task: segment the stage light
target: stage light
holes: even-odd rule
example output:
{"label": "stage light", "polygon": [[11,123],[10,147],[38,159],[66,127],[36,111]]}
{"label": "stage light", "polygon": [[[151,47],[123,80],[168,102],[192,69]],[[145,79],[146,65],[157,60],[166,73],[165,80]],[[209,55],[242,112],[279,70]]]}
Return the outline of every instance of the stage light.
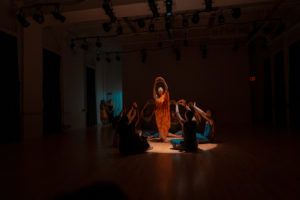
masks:
{"label": "stage light", "polygon": [[155,0],[148,0],[148,4],[150,9],[152,12],[154,18],[157,17],[159,17],[159,15],[156,3],[155,4]]}
{"label": "stage light", "polygon": [[185,28],[189,27],[188,26],[188,21],[183,15],[182,26]]}
{"label": "stage light", "polygon": [[224,24],[225,22],[225,18],[223,14],[220,14],[218,18],[218,20],[220,24]]}
{"label": "stage light", "polygon": [[158,43],[158,47],[161,48],[162,48],[163,44],[160,40]]}
{"label": "stage light", "polygon": [[120,61],[120,59],[121,59],[119,55],[117,53],[116,58],[117,59],[115,60]]}
{"label": "stage light", "polygon": [[73,39],[71,42],[71,45],[70,46],[73,51],[75,51],[77,49],[77,45],[75,43]]}
{"label": "stage light", "polygon": [[65,22],[66,18],[65,16],[61,15],[61,13],[59,11],[59,7],[57,7],[54,9],[56,10],[51,13],[55,19],[56,19],[62,22],[62,23]]}
{"label": "stage light", "polygon": [[123,33],[123,27],[119,24],[117,28],[117,32],[116,30],[117,34],[118,35],[122,35]]}
{"label": "stage light", "polygon": [[154,32],[155,25],[152,23],[149,25],[149,30],[150,32]]}
{"label": "stage light", "polygon": [[241,9],[239,8],[233,8],[232,11],[232,16],[235,20],[236,19],[240,18],[241,14]]}
{"label": "stage light", "polygon": [[24,27],[25,27],[25,28],[30,26],[30,24],[26,19],[24,15],[24,14],[23,10],[19,10],[19,14],[18,12],[17,18],[20,24]]}
{"label": "stage light", "polygon": [[145,27],[145,23],[144,19],[138,19],[137,21],[139,28],[144,28]]}
{"label": "stage light", "polygon": [[173,15],[172,10],[172,0],[166,0],[165,4],[166,6],[166,16],[172,16]]}
{"label": "stage light", "polygon": [[143,49],[141,50],[142,60],[141,58],[142,63],[145,63],[147,59],[147,53],[145,49]]}
{"label": "stage light", "polygon": [[110,64],[111,60],[107,55],[106,60],[108,64],[109,62]]}
{"label": "stage light", "polygon": [[101,48],[102,46],[102,44],[99,37],[97,37],[96,46],[97,48]]}
{"label": "stage light", "polygon": [[199,11],[198,11],[194,13],[192,17],[192,23],[197,24],[198,23],[200,19],[199,15]]}
{"label": "stage light", "polygon": [[103,23],[103,25],[102,25],[105,32],[109,32],[111,29],[111,24],[106,22],[107,23]]}
{"label": "stage light", "polygon": [[85,39],[81,45],[81,49],[85,50],[86,52],[88,49],[88,43],[86,39]]}
{"label": "stage light", "polygon": [[212,0],[205,0],[205,3],[206,11],[212,11]]}
{"label": "stage light", "polygon": [[103,5],[102,3],[102,8],[103,8],[106,14],[110,18],[111,22],[115,22],[117,19],[113,12],[113,9],[111,7],[111,1],[109,0],[104,0]]}
{"label": "stage light", "polygon": [[44,16],[40,8],[38,8],[32,17],[38,24],[43,24],[44,22]]}

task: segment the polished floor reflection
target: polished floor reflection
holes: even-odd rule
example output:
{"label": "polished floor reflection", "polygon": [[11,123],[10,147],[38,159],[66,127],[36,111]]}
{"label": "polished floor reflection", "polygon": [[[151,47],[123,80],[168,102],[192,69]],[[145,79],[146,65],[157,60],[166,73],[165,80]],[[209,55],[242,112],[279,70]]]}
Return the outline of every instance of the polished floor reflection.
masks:
{"label": "polished floor reflection", "polygon": [[1,161],[0,168],[0,199],[55,199],[87,187],[91,186],[91,189],[86,190],[88,194],[94,193],[101,194],[113,193],[111,195],[122,194],[128,199],[248,199],[295,199],[299,194],[300,177],[299,146],[299,138],[284,131],[280,131],[261,129],[250,130],[241,128],[233,130],[218,129],[216,144],[204,144],[202,151],[195,153],[179,153],[169,152],[168,147],[155,144],[153,152],[129,156],[121,156],[116,149],[112,147],[113,132],[111,128],[96,127],[87,130],[77,131],[56,135],[51,135],[45,138],[0,146],[0,157]]}

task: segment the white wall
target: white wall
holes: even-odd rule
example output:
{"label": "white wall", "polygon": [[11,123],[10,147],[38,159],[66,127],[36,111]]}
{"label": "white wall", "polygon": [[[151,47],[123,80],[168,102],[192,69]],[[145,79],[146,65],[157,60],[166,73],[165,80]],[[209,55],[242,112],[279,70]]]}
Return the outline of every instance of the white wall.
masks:
{"label": "white wall", "polygon": [[126,104],[136,101],[140,106],[146,102],[146,100],[152,98],[152,89],[154,80],[156,76],[162,76],[166,79],[170,92],[170,98],[175,100],[184,99],[195,101],[200,105],[211,107],[216,110],[216,116],[218,124],[222,125],[235,123],[246,124],[250,124],[250,107],[248,65],[248,53],[246,47],[241,48],[237,53],[233,52],[232,45],[226,46],[208,46],[208,51],[207,58],[203,60],[199,47],[186,47],[181,49],[181,60],[176,62],[175,55],[170,48],[153,52],[148,52],[147,60],[145,64],[141,63],[140,53],[128,54],[123,60],[123,97]]}
{"label": "white wall", "polygon": [[62,56],[62,66],[61,64],[62,70],[61,72],[62,80],[61,86],[62,96],[63,122],[64,126],[69,129],[74,129],[85,128],[86,124],[85,99],[85,71],[86,73],[85,66],[86,68],[85,61],[85,52],[80,50],[76,51],[72,51],[69,46],[67,42],[65,42],[63,47]]}

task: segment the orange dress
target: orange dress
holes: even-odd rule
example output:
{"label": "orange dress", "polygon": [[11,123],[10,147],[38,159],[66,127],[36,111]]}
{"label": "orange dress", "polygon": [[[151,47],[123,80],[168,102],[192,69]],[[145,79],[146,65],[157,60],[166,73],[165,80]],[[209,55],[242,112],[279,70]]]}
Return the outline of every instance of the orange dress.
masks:
{"label": "orange dress", "polygon": [[169,128],[170,128],[170,108],[169,101],[170,103],[169,97],[169,93],[167,92],[165,92],[161,97],[155,100],[156,107],[155,112],[156,122],[160,136],[160,137],[164,139],[167,137]]}

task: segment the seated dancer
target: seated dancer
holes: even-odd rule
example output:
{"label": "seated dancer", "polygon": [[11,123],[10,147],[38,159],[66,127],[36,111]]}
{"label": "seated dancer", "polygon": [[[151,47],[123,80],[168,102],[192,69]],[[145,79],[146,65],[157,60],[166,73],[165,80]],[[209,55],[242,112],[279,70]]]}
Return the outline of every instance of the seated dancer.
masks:
{"label": "seated dancer", "polygon": [[107,109],[109,123],[113,123],[114,115],[114,106],[111,99],[107,102],[106,107],[106,111]]}
{"label": "seated dancer", "polygon": [[103,125],[108,124],[109,120],[108,118],[108,114],[106,108],[105,101],[103,100],[101,100],[100,107],[100,118],[102,122]]}
{"label": "seated dancer", "polygon": [[[193,120],[194,116],[193,112],[191,110],[187,110],[185,114],[185,118],[183,128],[183,134],[184,138],[182,139],[171,139],[170,141],[173,146],[174,149],[176,149],[188,151],[196,151],[198,148],[196,137],[196,131],[197,125],[195,121]],[[176,113],[179,113],[178,104],[176,104]]]}
{"label": "seated dancer", "polygon": [[140,118],[138,126],[139,126],[139,129],[141,129],[143,134],[149,137],[158,135],[158,133],[155,120],[155,114],[154,116],[155,110],[155,104],[153,100],[151,99],[149,99],[146,103],[142,109],[140,113]]}
{"label": "seated dancer", "polygon": [[[176,110],[170,108],[171,112],[171,116],[170,114],[171,119],[171,123],[170,127],[169,132],[175,135],[182,135],[183,124],[182,122],[176,113]],[[170,104],[176,107],[176,101],[171,99]]]}
{"label": "seated dancer", "polygon": [[[153,97],[155,101],[156,106],[155,111],[156,123],[158,128],[160,140],[164,142],[168,134],[168,131],[170,127],[170,111],[169,98],[169,94],[168,87],[165,81],[162,77],[157,77],[154,84],[153,89]],[[158,92],[156,92],[156,88],[158,84],[158,83],[162,83],[164,88],[160,87],[158,88]]]}
{"label": "seated dancer", "polygon": [[205,112],[198,107],[196,105],[196,101],[193,106],[193,107],[197,113],[198,112],[206,121],[205,122],[205,126],[203,134],[197,133],[196,135],[197,139],[206,141],[207,142],[214,139],[215,129],[215,123],[212,116],[212,111],[209,109]]}
{"label": "seated dancer", "polygon": [[[196,137],[199,142],[203,141],[208,142],[213,139],[214,131],[214,121],[212,117],[212,113],[209,109],[207,112],[208,113],[206,116],[206,113],[197,107],[193,106],[197,104],[190,102],[189,103],[187,107],[185,100],[180,100],[179,103],[180,104],[184,106],[186,106],[187,109],[191,109],[191,107],[194,111],[195,118],[194,119],[197,123],[197,130]],[[182,117],[181,117],[179,112],[177,113],[181,120],[183,121]],[[201,116],[202,116],[205,120],[202,120]],[[205,118],[209,118],[211,120],[208,120]],[[201,110],[202,112],[199,111]],[[211,123],[212,125],[209,124]]]}
{"label": "seated dancer", "polygon": [[137,115],[137,105],[135,102],[131,107],[126,115],[123,115],[117,132],[120,134],[120,138],[119,149],[120,153],[127,154],[135,154],[144,152],[148,149],[152,149],[151,148],[148,143],[146,137],[141,136],[137,133],[135,128],[137,121],[136,119]]}

